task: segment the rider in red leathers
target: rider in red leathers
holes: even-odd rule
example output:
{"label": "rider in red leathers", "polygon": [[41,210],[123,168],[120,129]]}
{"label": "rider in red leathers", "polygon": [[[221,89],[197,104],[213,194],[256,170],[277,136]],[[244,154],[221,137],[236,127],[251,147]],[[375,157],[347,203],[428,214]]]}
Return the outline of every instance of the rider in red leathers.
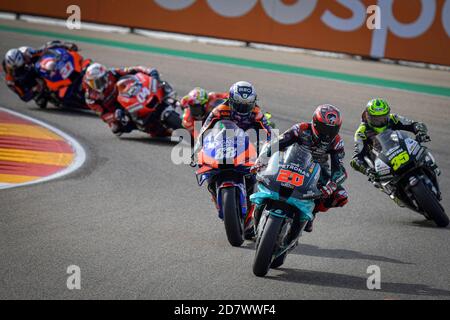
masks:
{"label": "rider in red leathers", "polygon": [[127,122],[123,121],[124,114],[120,108],[118,108],[117,99],[118,94],[116,84],[122,76],[133,75],[139,73],[144,73],[160,81],[160,85],[164,88],[166,95],[166,99],[170,99],[175,93],[170,85],[165,82],[161,82],[159,72],[154,68],[148,68],[140,66],[107,69],[106,67],[98,63],[93,63],[87,70],[83,80],[83,85],[85,92],[85,98],[87,106],[98,114],[103,121],[108,124],[113,133],[117,135],[124,133],[131,132],[134,128],[133,122]]}
{"label": "rider in red leathers", "polygon": [[197,87],[192,90],[184,97],[180,101],[181,108],[184,110],[183,115],[182,121],[183,127],[189,131],[194,138],[197,136],[198,132],[196,132],[195,123],[197,121],[203,123],[207,118],[212,110],[216,107],[220,100],[224,100],[228,98],[228,93],[220,93],[212,92],[208,93],[205,89]]}

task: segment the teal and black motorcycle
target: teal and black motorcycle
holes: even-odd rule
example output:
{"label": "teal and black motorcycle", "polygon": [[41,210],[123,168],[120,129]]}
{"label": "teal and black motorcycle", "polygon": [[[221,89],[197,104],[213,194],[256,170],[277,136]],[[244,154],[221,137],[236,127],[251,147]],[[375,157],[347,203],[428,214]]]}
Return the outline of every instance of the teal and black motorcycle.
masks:
{"label": "teal and black motorcycle", "polygon": [[321,193],[317,187],[320,175],[320,165],[314,162],[310,153],[307,149],[295,143],[283,152],[276,152],[271,156],[265,169],[259,172],[257,176],[257,191],[249,197],[255,204],[264,206],[263,212],[256,222],[257,226],[256,245],[256,252],[253,264],[253,271],[256,276],[265,276],[270,268],[277,268],[283,264],[289,251],[295,247],[302,232],[308,221],[313,219],[314,200],[320,197]]}

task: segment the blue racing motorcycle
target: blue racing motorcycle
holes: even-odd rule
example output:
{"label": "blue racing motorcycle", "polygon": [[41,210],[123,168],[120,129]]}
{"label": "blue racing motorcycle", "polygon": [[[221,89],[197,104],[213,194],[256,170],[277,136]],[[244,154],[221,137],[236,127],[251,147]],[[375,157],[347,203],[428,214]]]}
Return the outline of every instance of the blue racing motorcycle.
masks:
{"label": "blue racing motorcycle", "polygon": [[87,109],[85,102],[82,84],[82,79],[85,71],[91,62],[91,59],[84,59],[78,52],[65,49],[66,48],[53,48],[46,51],[35,64],[36,71],[45,82],[50,95],[52,99],[50,101],[57,106],[62,106],[72,108],[76,108]]}
{"label": "blue racing motorcycle", "polygon": [[212,196],[218,210],[219,219],[223,219],[228,240],[232,246],[240,246],[244,240],[244,220],[248,213],[248,198],[247,194],[251,192],[247,186],[254,185],[249,179],[255,179],[249,171],[257,157],[256,149],[245,132],[237,126],[233,121],[223,120],[216,123],[214,127],[208,132],[204,134],[203,143],[203,147],[198,156],[198,164],[199,168],[196,172],[197,181],[200,187],[206,181],[208,181],[208,188]]}

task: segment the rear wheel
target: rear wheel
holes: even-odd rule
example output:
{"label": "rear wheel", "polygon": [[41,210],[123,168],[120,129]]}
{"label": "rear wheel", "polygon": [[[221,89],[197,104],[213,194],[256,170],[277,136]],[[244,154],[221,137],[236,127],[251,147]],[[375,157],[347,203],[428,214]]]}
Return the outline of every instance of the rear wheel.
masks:
{"label": "rear wheel", "polygon": [[426,186],[421,179],[417,184],[411,188],[411,190],[418,204],[435,223],[439,227],[446,227],[449,223],[449,219],[444,210],[437,199],[434,193]]}
{"label": "rear wheel", "polygon": [[260,239],[257,239],[257,247],[255,256],[253,264],[253,272],[256,276],[261,277],[266,275],[270,267],[273,254],[274,253],[278,236],[283,223],[283,219],[271,216],[269,216],[265,225]]}
{"label": "rear wheel", "polygon": [[224,222],[226,233],[229,243],[233,246],[237,247],[241,246],[244,241],[243,234],[243,220],[241,217],[241,212],[238,199],[238,194],[236,188],[225,188],[221,190],[222,196],[222,203],[224,218]]}

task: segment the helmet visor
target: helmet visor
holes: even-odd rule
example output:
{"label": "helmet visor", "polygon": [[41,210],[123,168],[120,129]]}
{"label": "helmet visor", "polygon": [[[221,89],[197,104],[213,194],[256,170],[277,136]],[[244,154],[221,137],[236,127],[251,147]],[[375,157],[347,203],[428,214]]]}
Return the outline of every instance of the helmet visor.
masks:
{"label": "helmet visor", "polygon": [[8,70],[14,77],[16,81],[18,81],[22,78],[24,78],[24,75],[27,74],[27,71],[23,65],[22,67],[12,68]]}
{"label": "helmet visor", "polygon": [[389,119],[389,115],[386,115],[376,116],[368,114],[367,118],[369,125],[373,127],[378,128],[386,127],[388,124]]}
{"label": "helmet visor", "polygon": [[255,103],[250,104],[246,103],[241,103],[230,101],[231,106],[237,113],[242,114],[246,114],[250,113],[253,109],[255,105]]}
{"label": "helmet visor", "polygon": [[106,87],[108,81],[106,76],[104,76],[99,78],[93,79],[88,79],[88,85],[93,89],[100,92],[103,91]]}
{"label": "helmet visor", "polygon": [[339,132],[340,128],[340,126],[336,125],[332,125],[326,124],[318,121],[314,123],[314,127],[317,135],[319,139],[325,142],[330,142],[336,137]]}

